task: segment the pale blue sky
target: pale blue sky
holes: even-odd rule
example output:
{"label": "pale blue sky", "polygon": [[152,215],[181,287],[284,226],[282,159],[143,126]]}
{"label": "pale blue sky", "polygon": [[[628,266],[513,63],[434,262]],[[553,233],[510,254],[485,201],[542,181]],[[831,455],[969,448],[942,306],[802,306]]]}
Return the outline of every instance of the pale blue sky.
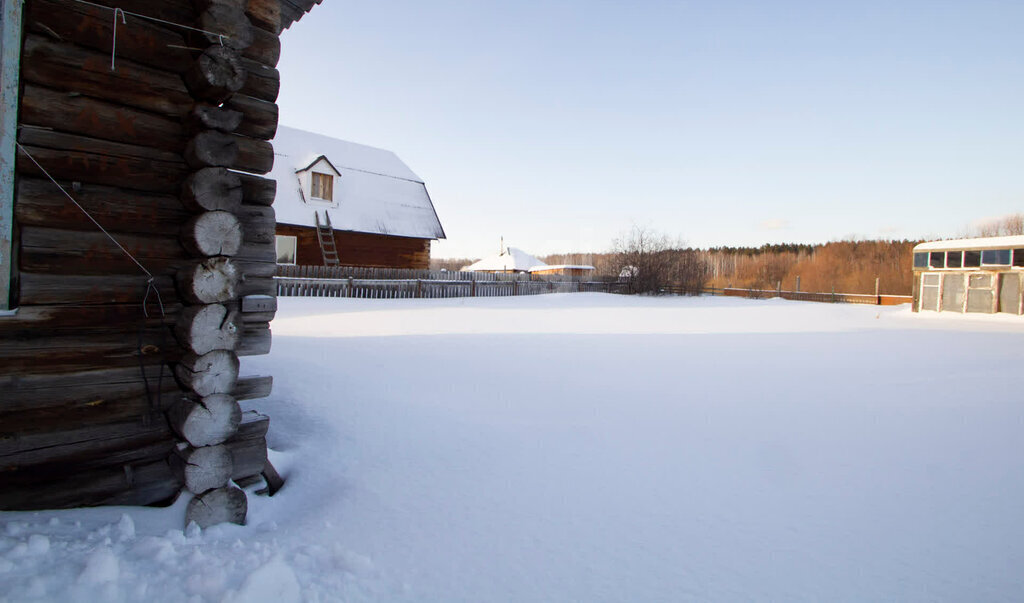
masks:
{"label": "pale blue sky", "polygon": [[1024,211],[1024,2],[601,2],[326,1],[282,36],[280,123],[394,151],[425,180],[449,239],[434,246],[435,257],[480,257],[497,250],[498,238],[533,253],[607,250],[613,238],[635,223],[654,227],[696,246],[757,245],[768,242],[821,242],[846,236],[914,238],[955,236],[975,220]]}

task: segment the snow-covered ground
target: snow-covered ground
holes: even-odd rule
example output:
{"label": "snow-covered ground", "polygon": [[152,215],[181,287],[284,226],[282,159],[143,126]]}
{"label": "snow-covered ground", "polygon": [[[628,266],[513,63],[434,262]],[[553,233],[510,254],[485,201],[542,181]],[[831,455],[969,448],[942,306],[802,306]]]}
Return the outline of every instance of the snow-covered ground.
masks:
{"label": "snow-covered ground", "polygon": [[108,508],[36,513],[0,513],[0,601],[335,601],[1013,600],[1024,594],[1024,319],[1001,316],[914,315],[907,309],[720,298],[634,298],[594,293],[512,298],[412,300],[281,299],[271,355],[245,360],[247,372],[275,375],[274,395],[250,405],[271,415],[272,458],[289,481],[273,499],[250,495],[249,525],[181,530],[184,500],[167,509]]}

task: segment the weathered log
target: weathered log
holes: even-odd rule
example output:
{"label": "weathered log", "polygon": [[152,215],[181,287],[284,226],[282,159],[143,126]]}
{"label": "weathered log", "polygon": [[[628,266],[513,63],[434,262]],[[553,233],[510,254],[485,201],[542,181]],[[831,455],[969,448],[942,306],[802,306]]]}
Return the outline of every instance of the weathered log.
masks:
{"label": "weathered log", "polygon": [[169,451],[174,438],[160,411],[152,410],[143,416],[111,422],[101,415],[96,417],[96,424],[79,424],[62,422],[31,432],[8,432],[5,426],[0,441],[0,467],[11,469],[44,464],[76,464],[83,467],[96,462],[130,462],[137,459],[137,451],[150,445],[163,446]]}
{"label": "weathered log", "polygon": [[[283,487],[285,482],[268,458],[261,473],[261,474],[266,482],[266,494],[272,496]],[[264,493],[262,490],[257,492],[259,495]]]}
{"label": "weathered log", "polygon": [[172,428],[186,441],[194,447],[212,446],[222,443],[235,434],[241,420],[242,412],[237,401],[232,396],[225,394],[216,394],[197,399],[189,396],[183,397],[167,411],[167,416]]}
{"label": "weathered log", "polygon": [[240,287],[240,296],[253,295],[276,295],[277,291],[277,283],[273,277],[247,277]]}
{"label": "weathered log", "polygon": [[235,164],[239,154],[238,144],[236,137],[226,133],[211,130],[200,132],[188,142],[184,155],[187,163],[194,169],[200,169],[206,167],[230,167]]}
{"label": "weathered log", "polygon": [[[84,305],[130,303],[138,304],[143,301],[147,286],[147,277],[126,275],[87,275],[34,273],[22,271],[19,275],[19,297],[21,305]],[[238,297],[249,295],[276,295],[277,287],[273,277],[247,276],[237,289]],[[158,274],[154,282],[164,303],[200,303],[193,300],[183,300],[173,283],[174,278]]]}
{"label": "weathered log", "polygon": [[36,162],[56,179],[122,187],[128,189],[162,193],[177,193],[188,170],[179,155],[150,148],[31,128],[23,128],[19,134],[19,141],[36,161],[32,161],[19,147],[16,168],[19,174],[44,175]]}
{"label": "weathered log", "polygon": [[276,102],[280,89],[280,72],[275,68],[266,66],[251,60],[243,58],[240,61],[242,69],[246,72],[245,82],[237,92],[269,102]]}
{"label": "weathered log", "polygon": [[[97,4],[113,8],[117,7],[127,11],[134,12],[178,24],[187,24],[195,22],[198,12],[191,0],[163,0],[156,2],[149,0],[90,0]],[[163,26],[179,31],[174,25],[167,24]],[[129,17],[128,23],[132,24],[133,20]]]}
{"label": "weathered log", "polygon": [[[183,308],[181,302],[169,300],[162,304],[163,313],[156,299],[150,299],[147,305],[148,317],[140,304],[72,305],[22,305],[15,315],[5,317],[0,323],[0,339],[7,338],[24,340],[74,334],[128,332],[137,333],[140,326],[152,331],[164,326],[174,327]],[[238,314],[240,324],[267,323],[273,319],[276,309],[276,298],[267,296],[259,298],[251,296],[240,300],[223,303],[230,313]]]}
{"label": "weathered log", "polygon": [[[173,235],[178,231],[179,225],[187,220],[190,215],[175,196],[136,192],[114,187],[86,184],[74,187],[71,182],[62,182],[64,186],[84,209],[109,231],[115,233],[126,232],[142,234],[156,234]],[[16,182],[16,194],[15,213],[18,223],[23,226],[36,226],[83,231],[96,228],[82,211],[70,202],[50,180],[42,178],[22,177]],[[266,209],[258,206],[251,206],[253,210]],[[237,197],[241,197],[241,183]]]}
{"label": "weathered log", "polygon": [[244,525],[247,511],[247,499],[244,491],[236,487],[230,486],[220,488],[195,496],[186,506],[185,521],[186,525],[195,522],[200,528],[204,528],[221,523],[232,523]]}
{"label": "weathered log", "polygon": [[269,430],[269,417],[257,411],[250,410],[242,413],[242,417],[235,435],[230,440],[235,441],[245,439],[254,439],[265,438]]}
{"label": "weathered log", "polygon": [[200,103],[196,105],[190,113],[187,122],[190,137],[200,131],[210,129],[225,132],[234,132],[242,122],[243,116],[242,112],[223,107]]}
{"label": "weathered log", "polygon": [[236,51],[228,47],[218,45],[207,48],[183,74],[182,78],[189,92],[196,99],[219,104],[243,88],[248,76],[248,70],[242,65],[242,60]]}
{"label": "weathered log", "polygon": [[[73,332],[57,336],[17,339],[5,342],[0,348],[0,375],[23,373],[51,374],[108,367],[161,364],[181,356],[182,350],[168,331],[167,327],[137,329],[134,337],[124,331],[101,334],[91,333],[82,334]],[[252,325],[254,341],[246,345],[247,350],[264,346],[256,332],[262,328],[258,324]]]}
{"label": "weathered log", "polygon": [[244,119],[235,132],[242,135],[262,140],[269,140],[275,137],[278,124],[279,114],[278,106],[273,102],[266,101],[240,94],[235,94],[226,102],[224,106],[244,114]]}
{"label": "weathered log", "polygon": [[[26,374],[20,373],[0,376],[0,399],[4,400],[0,416],[0,425],[5,425],[10,417],[20,413],[29,416],[33,413],[48,416],[58,417],[94,409],[98,412],[108,412],[113,417],[120,414],[126,417],[138,417],[154,408],[152,401],[157,400],[156,408],[165,411],[182,391],[167,367],[147,366],[145,382],[138,366],[112,369],[108,368],[51,375]],[[239,378],[231,394],[237,401],[267,397],[272,391],[272,376],[248,376]]]}
{"label": "weathered log", "polygon": [[[234,213],[242,226],[243,240],[246,244],[273,246],[275,244],[276,214],[272,207],[249,205],[242,205]],[[276,250],[274,260],[276,264]]]}
{"label": "weathered log", "polygon": [[184,297],[195,303],[204,304],[224,302],[236,298],[240,279],[240,273],[229,258],[211,258],[197,264],[193,267],[179,272],[178,277],[178,283]]}
{"label": "weathered log", "polygon": [[200,356],[195,354],[186,354],[175,367],[175,374],[183,386],[201,396],[208,396],[213,394],[228,393],[234,389],[238,375],[239,365],[238,356],[230,351],[216,350]]}
{"label": "weathered log", "polygon": [[248,137],[235,135],[238,147],[238,160],[231,167],[244,171],[259,174],[264,174],[270,172],[274,163],[274,152],[271,143],[266,141]]}
{"label": "weathered log", "polygon": [[27,471],[24,480],[20,475],[9,473],[5,475],[5,485],[0,490],[0,510],[31,510],[68,508],[101,505],[135,505],[170,504],[180,491],[180,484],[166,461],[162,460],[139,464],[114,465],[90,471],[78,471],[57,479],[49,475],[39,476],[36,471]]}
{"label": "weathered log", "polygon": [[[139,303],[144,299],[148,278],[144,276],[114,275],[98,276],[58,275],[28,272],[23,270],[19,274],[19,297],[22,305],[68,304],[83,305],[125,303]],[[172,277],[158,276],[154,282],[164,300],[178,300]]]}
{"label": "weathered log", "polygon": [[[25,22],[30,31],[110,54],[113,31],[112,11],[82,3],[69,3],[58,0],[36,0],[26,4],[27,14]],[[116,62],[128,59],[154,68],[180,73],[191,64],[192,58],[180,33],[151,21],[127,16],[127,26],[120,26],[117,31]],[[145,14],[153,15],[153,3],[145,8]],[[132,10],[117,1],[116,6],[128,10]],[[189,19],[180,23],[192,23]]]}
{"label": "weathered log", "polygon": [[233,440],[224,443],[230,449],[234,463],[232,477],[236,482],[241,479],[261,474],[268,458],[266,439],[261,437]]}
{"label": "weathered log", "polygon": [[[134,274],[143,272],[138,265],[105,235],[98,231],[70,231],[26,226],[23,230],[22,252],[20,265],[23,271],[73,275]],[[119,233],[115,238],[121,246],[153,274],[168,274],[183,270],[192,270],[197,259],[185,249],[177,237],[154,235],[147,236]],[[276,266],[267,266],[275,261],[275,252],[272,244],[242,242],[234,255],[234,267],[238,276],[273,276]]]}
{"label": "weathered log", "polygon": [[[0,378],[19,375],[56,375],[62,373],[96,370],[106,368],[159,365],[176,362],[188,357],[188,353],[169,332],[169,327],[134,329],[122,326],[107,333],[79,333],[73,332],[45,337],[38,337],[10,340],[0,347]],[[271,337],[268,323],[245,323],[234,356],[264,355],[270,349]],[[209,393],[229,393],[231,389],[223,391],[198,391],[202,395]]]}
{"label": "weathered log", "polygon": [[231,478],[233,467],[233,462],[230,450],[224,445],[196,447],[188,446],[182,449],[176,449],[170,456],[168,460],[172,469],[188,490],[197,494],[227,485]]}
{"label": "weathered log", "polygon": [[242,233],[239,221],[232,213],[225,211],[211,211],[196,215],[183,226],[181,238],[185,249],[195,255],[207,257],[214,256],[233,256],[237,254],[242,243]]}
{"label": "weathered log", "polygon": [[[277,271],[277,265],[270,257],[274,252],[273,246],[267,245],[252,245],[244,244],[243,248],[246,258],[237,257],[235,263],[240,273],[244,274],[246,279],[260,277],[273,277]],[[262,259],[254,259],[257,254],[262,252],[266,256]],[[240,298],[245,295],[239,295]]]}
{"label": "weathered log", "polygon": [[178,75],[137,64],[127,59],[118,61],[116,71],[110,71],[110,53],[94,52],[71,44],[54,42],[34,34],[27,34],[25,38],[22,57],[22,77],[24,81],[66,92],[72,92],[178,118],[190,111],[194,101]]}
{"label": "weathered log", "polygon": [[280,57],[281,47],[280,39],[277,35],[258,27],[252,27],[252,42],[249,47],[243,50],[242,56],[269,67],[276,67]]}
{"label": "weathered log", "polygon": [[[19,292],[21,305],[50,305],[54,304],[85,305],[116,303],[142,303],[146,289],[147,278],[124,275],[66,275],[23,272],[19,274],[20,281]],[[276,283],[272,277],[247,276],[238,289],[238,296],[255,295],[276,295]],[[163,275],[157,275],[155,282],[165,303],[183,303],[182,299],[171,278]],[[202,303],[188,299],[187,303]]]}
{"label": "weathered log", "polygon": [[272,33],[275,37],[279,35],[281,31],[281,7],[280,0],[247,0],[246,5],[246,13],[253,25]]}
{"label": "weathered log", "polygon": [[231,450],[234,463],[232,479],[237,480],[247,477],[260,474],[267,461],[267,451],[266,436],[269,426],[269,417],[254,411],[245,411],[235,433],[224,444]]}
{"label": "weathered log", "polygon": [[30,84],[24,87],[19,116],[22,124],[34,125],[88,137],[156,148],[180,154],[186,142],[180,122],[163,116],[84,96],[78,93],[62,92]]}
{"label": "weathered log", "polygon": [[263,398],[269,396],[272,390],[273,380],[273,376],[250,376],[239,378],[232,393],[237,400],[246,400]]}
{"label": "weathered log", "polygon": [[268,324],[247,324],[243,330],[243,334],[236,354],[245,356],[264,355],[270,353],[272,342],[272,335]]}
{"label": "weathered log", "polygon": [[248,172],[263,174],[270,171],[274,160],[273,149],[269,142],[212,130],[197,133],[186,145],[184,156],[188,165],[197,170],[206,167],[227,167]]}
{"label": "weathered log", "polygon": [[241,181],[237,174],[221,167],[210,167],[200,169],[192,174],[185,182],[182,189],[181,200],[186,207],[194,211],[211,211],[220,210],[233,212],[237,210],[242,200],[243,191]]}
{"label": "weathered log", "polygon": [[250,174],[237,173],[242,182],[243,196],[244,202],[248,204],[268,206],[272,205],[276,197],[276,188],[277,184],[275,180]]}
{"label": "weathered log", "polygon": [[212,305],[187,306],[178,317],[174,332],[179,342],[187,349],[198,355],[202,355],[214,350],[234,350],[241,335],[241,313],[229,310],[222,304],[210,304]]}
{"label": "weathered log", "polygon": [[198,17],[198,28],[211,32],[217,35],[203,33],[193,37],[193,45],[200,45],[204,40],[206,44],[223,45],[239,51],[246,49],[251,45],[254,35],[252,31],[253,27],[239,2],[211,1],[202,3],[206,5]]}

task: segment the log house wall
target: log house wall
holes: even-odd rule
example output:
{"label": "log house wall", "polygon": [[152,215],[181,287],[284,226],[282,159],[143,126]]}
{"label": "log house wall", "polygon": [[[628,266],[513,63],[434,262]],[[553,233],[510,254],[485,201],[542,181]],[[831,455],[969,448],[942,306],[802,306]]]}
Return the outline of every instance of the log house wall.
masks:
{"label": "log house wall", "polygon": [[[431,240],[334,230],[334,234],[340,261],[346,266],[418,269],[424,270],[429,269]],[[322,265],[323,261],[319,241],[315,227],[307,227],[283,224],[277,224],[277,235],[296,236],[296,265]]]}
{"label": "log house wall", "polygon": [[[216,349],[228,359],[269,352],[274,303],[274,181],[261,177],[273,164],[272,138],[277,128],[279,33],[313,6],[313,0],[106,0],[97,3],[233,36],[225,49],[201,34],[129,16],[117,30],[116,69],[111,72],[112,11],[68,0],[26,0],[25,7],[18,142],[50,174],[151,273],[164,313],[147,287],[148,277],[74,206],[23,152],[17,153],[14,208],[16,272],[12,295],[17,314],[0,318],[0,509],[36,509],[108,504],[153,504],[172,501],[189,479],[173,469],[188,436],[173,420],[177,407],[208,393],[184,367],[195,368],[196,342],[183,335],[188,318],[204,307],[222,307],[231,332]],[[232,418],[222,447],[239,455],[215,489],[236,514],[193,518],[201,523],[244,519],[244,495],[226,481],[243,477],[234,470],[256,472],[266,455],[265,438],[267,417],[249,412]],[[242,377],[216,386],[234,402],[269,395],[270,377]],[[206,299],[189,276],[197,272],[224,278],[229,287]],[[194,174],[212,172],[220,189],[194,195]],[[202,225],[217,223],[228,239],[211,243]],[[202,69],[210,60],[236,76],[231,82],[215,81],[218,69]]]}

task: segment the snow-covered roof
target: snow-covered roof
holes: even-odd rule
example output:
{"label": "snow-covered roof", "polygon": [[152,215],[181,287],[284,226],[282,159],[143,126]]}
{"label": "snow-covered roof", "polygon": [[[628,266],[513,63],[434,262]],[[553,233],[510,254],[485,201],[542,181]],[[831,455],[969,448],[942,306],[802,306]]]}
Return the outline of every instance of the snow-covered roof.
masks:
{"label": "snow-covered roof", "polygon": [[555,270],[595,270],[595,266],[585,265],[571,265],[567,264],[555,265],[542,265],[531,267],[530,272],[548,271]]}
{"label": "snow-covered roof", "polygon": [[921,243],[914,247],[914,252],[953,250],[962,250],[1020,248],[1024,247],[1024,235],[1005,236],[950,240]]}
{"label": "snow-covered roof", "polygon": [[[324,209],[329,211],[333,227],[338,230],[428,239],[444,239],[445,235],[423,181],[392,152],[279,125],[274,141],[275,163],[269,176],[277,181],[277,195],[274,206],[278,223],[302,226],[315,226],[315,211],[319,210],[322,222]],[[323,158],[340,176],[334,179],[332,202],[308,200],[300,185],[300,174],[315,167]]]}
{"label": "snow-covered roof", "polygon": [[517,248],[508,247],[502,252],[480,260],[460,270],[465,271],[513,271],[526,272],[546,265],[535,257]]}

